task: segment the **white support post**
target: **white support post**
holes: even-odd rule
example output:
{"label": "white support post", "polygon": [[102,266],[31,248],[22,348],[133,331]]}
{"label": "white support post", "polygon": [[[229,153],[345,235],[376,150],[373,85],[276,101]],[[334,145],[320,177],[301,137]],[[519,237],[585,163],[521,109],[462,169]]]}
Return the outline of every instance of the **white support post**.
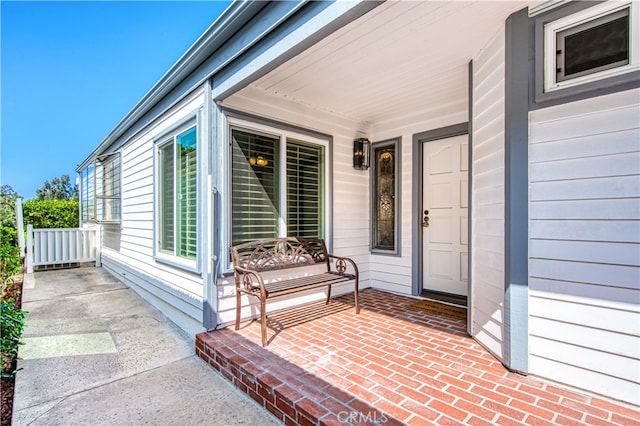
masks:
{"label": "white support post", "polygon": [[33,225],[29,224],[27,226],[27,240],[26,253],[27,273],[33,273],[34,269],[34,256]]}
{"label": "white support post", "polygon": [[16,198],[15,207],[16,218],[17,232],[18,243],[20,251],[20,256],[22,260],[25,256],[25,250],[24,227],[23,216],[22,201],[21,197]]}

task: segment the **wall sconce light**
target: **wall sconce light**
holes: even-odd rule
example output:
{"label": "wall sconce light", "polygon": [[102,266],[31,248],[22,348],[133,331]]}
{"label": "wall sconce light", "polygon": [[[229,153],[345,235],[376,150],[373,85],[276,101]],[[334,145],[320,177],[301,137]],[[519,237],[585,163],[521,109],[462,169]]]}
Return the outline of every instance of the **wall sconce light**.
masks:
{"label": "wall sconce light", "polygon": [[369,140],[365,138],[359,138],[354,140],[353,151],[353,165],[354,169],[361,170],[367,170],[370,165],[370,146],[371,144]]}

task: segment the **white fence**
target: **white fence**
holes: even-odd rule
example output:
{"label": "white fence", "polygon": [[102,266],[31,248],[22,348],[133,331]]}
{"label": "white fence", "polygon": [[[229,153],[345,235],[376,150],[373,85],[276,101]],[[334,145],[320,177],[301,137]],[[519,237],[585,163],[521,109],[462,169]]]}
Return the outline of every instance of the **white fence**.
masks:
{"label": "white fence", "polygon": [[100,232],[99,227],[90,229],[70,228],[42,229],[34,229],[32,225],[27,225],[27,251],[26,256],[27,272],[31,274],[36,266],[64,265],[82,263],[95,262],[96,266],[100,266]]}

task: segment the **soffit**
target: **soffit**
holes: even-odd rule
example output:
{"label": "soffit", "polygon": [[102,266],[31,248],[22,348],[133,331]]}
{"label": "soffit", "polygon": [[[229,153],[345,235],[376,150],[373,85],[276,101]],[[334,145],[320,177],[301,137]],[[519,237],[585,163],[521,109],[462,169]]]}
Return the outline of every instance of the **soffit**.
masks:
{"label": "soffit", "polygon": [[507,16],[532,2],[478,1],[469,2],[457,1],[389,1],[334,33],[250,85],[249,90],[284,99],[365,124],[378,123],[397,118],[408,111],[414,112],[467,99],[468,62],[502,29]]}

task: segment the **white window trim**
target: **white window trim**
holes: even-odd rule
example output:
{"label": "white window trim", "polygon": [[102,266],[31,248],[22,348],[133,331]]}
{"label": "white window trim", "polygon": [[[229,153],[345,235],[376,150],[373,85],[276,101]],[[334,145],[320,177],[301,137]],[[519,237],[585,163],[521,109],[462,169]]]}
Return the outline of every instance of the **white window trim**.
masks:
{"label": "white window trim", "polygon": [[[198,121],[195,114],[185,119],[153,139],[154,145],[153,159],[154,165],[154,218],[153,241],[153,257],[158,262],[194,273],[201,273],[200,258],[200,254],[201,246],[199,241],[196,243],[197,251],[195,260],[186,259],[182,257],[160,250],[159,243],[160,239],[159,235],[161,231],[160,220],[161,214],[159,206],[161,201],[160,184],[160,176],[161,172],[159,159],[160,149],[169,143],[174,143],[177,136],[195,126],[197,132],[196,149],[199,151],[203,149],[198,127]],[[201,196],[200,192],[200,177],[198,172],[196,188],[198,204]],[[200,219],[198,218],[197,223],[200,228]],[[201,155],[198,152],[198,163]],[[201,214],[198,209],[198,216]]]}
{"label": "white window trim", "polygon": [[[332,206],[331,200],[330,181],[331,177],[330,170],[330,143],[328,139],[313,136],[293,130],[284,129],[234,117],[228,117],[226,129],[227,150],[226,157],[226,163],[229,171],[226,181],[227,194],[226,201],[226,217],[231,219],[232,203],[231,179],[232,169],[232,161],[230,152],[232,129],[259,133],[280,139],[280,153],[286,153],[286,142],[289,138],[323,146],[325,150],[325,180],[324,184],[325,192],[325,210]],[[287,236],[286,221],[286,214],[287,196],[286,191],[280,191],[280,198],[279,237]],[[331,241],[332,235],[330,216],[330,212],[326,211],[324,222],[325,235],[324,239],[327,244]],[[286,155],[280,155],[279,176],[282,188],[282,182],[286,182]],[[227,220],[225,235],[227,247],[231,244],[232,237],[231,220]],[[232,270],[230,260],[227,266],[227,270]]]}
{"label": "white window trim", "polygon": [[[640,17],[640,8],[636,1],[626,2],[611,1],[591,7],[579,12],[551,22],[544,26],[544,91],[549,92],[579,85],[635,71],[640,69],[640,31],[639,27]],[[595,19],[627,8],[629,8],[630,41],[629,50],[629,64],[605,70],[591,74],[562,81],[556,83],[556,34],[567,29],[586,23]]]}

